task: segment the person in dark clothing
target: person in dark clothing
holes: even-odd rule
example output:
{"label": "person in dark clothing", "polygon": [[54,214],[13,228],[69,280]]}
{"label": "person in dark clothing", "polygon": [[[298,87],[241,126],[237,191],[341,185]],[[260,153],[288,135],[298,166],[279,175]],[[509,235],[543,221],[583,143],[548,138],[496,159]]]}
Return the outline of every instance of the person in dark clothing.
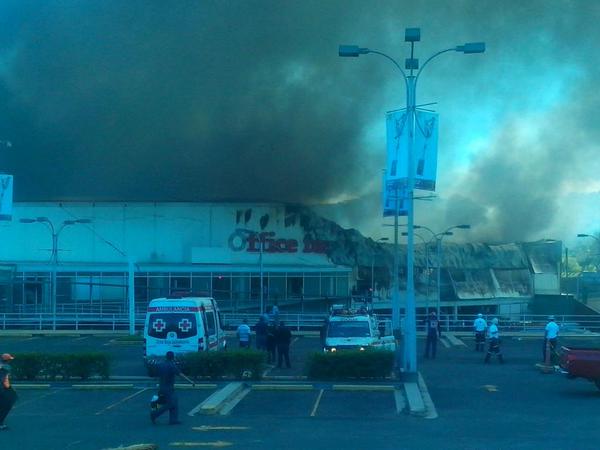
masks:
{"label": "person in dark clothing", "polygon": [[278,363],[277,367],[281,369],[283,360],[285,358],[286,367],[291,368],[289,356],[289,349],[291,342],[291,331],[286,327],[284,322],[282,320],[279,325],[276,331],[276,341],[278,356]]}
{"label": "person in dark clothing", "polygon": [[0,375],[0,431],[6,430],[9,428],[4,423],[4,421],[14,405],[18,397],[11,384],[10,375],[10,369],[9,362],[14,359],[10,354],[6,353],[1,356]]}
{"label": "person in dark clothing", "polygon": [[274,364],[276,359],[276,327],[271,322],[267,327],[266,347],[268,354],[268,363]]}
{"label": "person in dark clothing", "polygon": [[330,318],[326,317],[321,327],[320,328],[320,337],[321,347],[325,347],[326,340],[328,327],[329,323],[329,319]]}
{"label": "person in dark clothing", "polygon": [[156,419],[168,410],[169,412],[169,424],[173,425],[181,423],[178,418],[178,398],[175,391],[175,379],[178,374],[194,385],[193,381],[183,374],[175,363],[174,358],[174,353],[170,350],[166,355],[166,360],[158,365],[156,373],[159,378],[159,384],[158,395],[162,399],[160,407],[150,413],[151,423],[155,423]]}
{"label": "person in dark clothing", "polygon": [[258,350],[267,351],[267,341],[268,325],[266,320],[264,316],[260,316],[258,323],[255,325],[256,341],[256,346]]}
{"label": "person in dark clothing", "polygon": [[431,312],[429,316],[425,321],[426,331],[427,335],[426,342],[425,354],[425,358],[430,358],[430,353],[433,360],[436,356],[437,344],[438,336],[441,337],[441,330],[439,321],[435,312]]}

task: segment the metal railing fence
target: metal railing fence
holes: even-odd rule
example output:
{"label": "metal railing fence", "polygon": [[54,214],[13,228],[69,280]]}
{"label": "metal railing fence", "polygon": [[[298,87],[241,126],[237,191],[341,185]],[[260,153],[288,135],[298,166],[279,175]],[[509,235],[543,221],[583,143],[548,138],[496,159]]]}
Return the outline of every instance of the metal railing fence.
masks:
{"label": "metal railing fence", "polygon": [[[60,313],[55,316],[51,313],[0,313],[0,330],[70,330],[127,331],[129,327],[129,318],[127,313]],[[544,315],[521,314],[509,317],[495,316],[483,316],[489,323],[493,317],[498,317],[500,332],[543,333],[548,317]],[[556,321],[561,327],[561,334],[581,334],[600,333],[600,315],[556,315]],[[278,315],[278,320],[283,321],[292,329],[298,331],[304,330],[309,331],[319,330],[323,325],[327,315],[323,313],[289,313],[283,312]],[[442,315],[441,320],[442,330],[453,332],[473,332],[474,315]],[[256,313],[221,313],[224,327],[229,330],[236,329],[245,319],[251,327],[258,322],[260,315]],[[145,316],[144,312],[137,312],[135,318],[135,325],[137,330],[143,329]],[[417,318],[417,331],[424,331],[426,315],[421,313]],[[380,319],[391,319],[390,315],[378,314]]]}

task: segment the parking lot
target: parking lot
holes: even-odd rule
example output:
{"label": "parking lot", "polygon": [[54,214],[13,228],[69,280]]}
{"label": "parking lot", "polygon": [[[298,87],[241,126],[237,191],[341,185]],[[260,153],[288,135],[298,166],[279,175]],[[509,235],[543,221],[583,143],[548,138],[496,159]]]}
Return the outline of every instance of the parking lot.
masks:
{"label": "parking lot", "polygon": [[[597,426],[597,412],[600,393],[593,384],[580,380],[568,380],[559,374],[542,374],[533,366],[541,357],[541,340],[532,338],[504,338],[503,345],[506,363],[483,364],[483,355],[472,350],[472,339],[468,337],[454,345],[445,339],[438,349],[438,357],[434,360],[419,359],[419,369],[426,382],[437,413],[429,419],[407,415],[400,383],[359,383],[355,386],[297,380],[269,380],[249,386],[240,400],[224,415],[187,415],[211,394],[224,387],[227,383],[205,384],[195,389],[181,387],[179,392],[182,426],[168,426],[164,417],[153,427],[148,418],[149,400],[154,391],[154,383],[141,378],[129,381],[119,380],[121,388],[85,390],[71,384],[53,384],[44,390],[19,389],[20,400],[8,419],[11,430],[1,435],[3,448],[42,449],[100,449],[146,442],[156,443],[162,448],[215,448],[226,447],[250,449],[275,448],[303,449],[307,448],[392,449],[402,448],[419,449],[478,449],[483,448],[506,449],[596,449],[600,431]],[[92,344],[106,348],[113,354],[139,358],[139,347],[113,344],[108,337],[92,337],[85,339],[62,337],[42,340],[53,350],[61,350],[66,343],[70,351]],[[318,346],[318,338],[298,338],[292,347],[294,369],[271,370],[272,375],[294,376],[299,373],[302,355]],[[2,348],[9,344],[27,348],[37,341],[26,338],[2,338]],[[117,367],[125,375],[138,370],[133,362],[129,367],[119,356]]]}

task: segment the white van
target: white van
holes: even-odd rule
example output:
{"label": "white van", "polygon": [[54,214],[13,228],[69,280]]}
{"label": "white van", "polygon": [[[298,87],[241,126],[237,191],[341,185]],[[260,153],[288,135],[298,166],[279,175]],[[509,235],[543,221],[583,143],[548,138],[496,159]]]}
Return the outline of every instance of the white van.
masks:
{"label": "white van", "polygon": [[178,355],[192,352],[225,350],[226,346],[225,334],[222,328],[222,322],[218,308],[214,299],[209,297],[174,297],[172,298],[158,298],[151,301],[148,307],[145,321],[144,336],[145,357],[146,361],[163,358],[169,350]]}
{"label": "white van", "polygon": [[376,315],[370,312],[365,307],[358,310],[352,310],[344,308],[343,305],[333,305],[331,314],[328,321],[325,337],[324,348],[324,352],[334,352],[347,349],[364,350],[368,348],[395,351],[396,346],[394,337],[391,333],[391,325],[385,321],[379,321]]}

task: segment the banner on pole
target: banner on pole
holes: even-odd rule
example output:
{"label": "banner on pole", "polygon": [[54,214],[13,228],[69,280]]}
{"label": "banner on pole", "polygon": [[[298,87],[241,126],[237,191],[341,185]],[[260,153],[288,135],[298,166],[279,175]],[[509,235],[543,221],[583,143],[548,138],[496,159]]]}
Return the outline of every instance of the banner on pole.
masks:
{"label": "banner on pole", "polygon": [[[435,191],[437,164],[437,151],[439,114],[427,111],[417,111],[413,153],[415,166],[414,171],[416,189]],[[410,138],[408,114],[406,110],[399,110],[386,113],[387,170],[387,180],[407,184],[408,174],[408,156],[407,152]]]}
{"label": "banner on pole", "polygon": [[0,220],[11,220],[12,218],[13,187],[13,176],[5,174],[0,174]]}
{"label": "banner on pole", "polygon": [[[407,193],[406,185],[395,182],[388,181],[384,173],[382,190],[383,198],[383,217],[394,217],[397,211],[399,216],[408,216]],[[396,205],[396,200],[398,200],[398,205]]]}

